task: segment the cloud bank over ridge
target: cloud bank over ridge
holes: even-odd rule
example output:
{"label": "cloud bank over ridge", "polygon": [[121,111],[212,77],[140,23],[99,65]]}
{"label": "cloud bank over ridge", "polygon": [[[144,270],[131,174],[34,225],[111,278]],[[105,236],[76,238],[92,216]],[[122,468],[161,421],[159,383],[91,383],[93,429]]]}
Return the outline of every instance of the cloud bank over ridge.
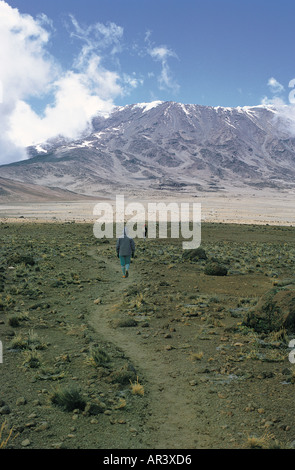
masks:
{"label": "cloud bank over ridge", "polygon": [[[73,34],[78,36],[82,44],[79,54],[74,58],[72,68],[64,71],[61,66],[48,51],[48,45],[51,38],[53,27],[50,20],[43,14],[34,19],[31,15],[22,14],[2,0],[0,4],[0,40],[1,44],[0,59],[2,65],[0,74],[2,97],[0,108],[0,120],[2,132],[0,139],[1,157],[1,164],[26,158],[24,147],[60,134],[68,138],[73,138],[84,130],[93,115],[98,113],[107,114],[113,109],[115,97],[126,92],[124,84],[118,74],[105,68],[101,62],[101,57],[96,51],[99,42],[105,47],[117,47],[124,30],[116,25],[93,25],[93,31],[83,31],[72,16]],[[35,112],[29,103],[30,98],[40,98],[46,94],[51,95],[50,104],[47,104],[41,116]],[[94,39],[90,39],[91,34]]]}

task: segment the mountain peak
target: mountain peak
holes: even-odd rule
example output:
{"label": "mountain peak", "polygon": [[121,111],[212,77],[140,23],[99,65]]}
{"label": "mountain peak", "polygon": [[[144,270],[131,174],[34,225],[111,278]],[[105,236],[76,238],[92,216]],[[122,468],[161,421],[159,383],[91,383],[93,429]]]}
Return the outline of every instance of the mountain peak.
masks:
{"label": "mountain peak", "polygon": [[0,176],[26,182],[58,187],[84,194],[94,194],[130,189],[179,191],[190,194],[201,191],[230,191],[242,188],[293,188],[295,177],[295,139],[281,131],[275,108],[270,106],[238,107],[234,108],[202,106],[172,102],[154,101],[148,103],[139,103],[115,108],[108,117],[96,116],[92,121],[92,131],[80,138],[70,142],[61,138],[50,141],[28,149],[29,160],[2,166],[0,170]]}

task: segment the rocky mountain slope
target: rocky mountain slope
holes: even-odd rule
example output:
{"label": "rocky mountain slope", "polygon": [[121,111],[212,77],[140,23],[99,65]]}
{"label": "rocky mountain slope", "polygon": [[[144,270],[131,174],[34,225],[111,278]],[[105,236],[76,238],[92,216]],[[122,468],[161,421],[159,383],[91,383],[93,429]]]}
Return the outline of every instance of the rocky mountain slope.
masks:
{"label": "rocky mountain slope", "polygon": [[90,197],[78,194],[71,191],[65,190],[58,188],[51,188],[29,183],[24,183],[3,178],[0,177],[0,203],[21,202],[45,202],[49,200],[59,202],[70,201],[91,200]]}
{"label": "rocky mountain slope", "polygon": [[266,188],[286,189],[294,187],[295,173],[295,139],[282,130],[279,115],[274,107],[265,106],[234,108],[211,107],[170,102],[153,102],[118,107],[106,118],[98,116],[92,120],[92,130],[81,138],[70,142],[60,137],[28,149],[28,160],[0,166],[0,176],[23,182],[61,188],[84,194],[94,195],[129,189],[152,190],[175,190],[183,192],[195,193],[202,191],[235,190],[239,188]]}

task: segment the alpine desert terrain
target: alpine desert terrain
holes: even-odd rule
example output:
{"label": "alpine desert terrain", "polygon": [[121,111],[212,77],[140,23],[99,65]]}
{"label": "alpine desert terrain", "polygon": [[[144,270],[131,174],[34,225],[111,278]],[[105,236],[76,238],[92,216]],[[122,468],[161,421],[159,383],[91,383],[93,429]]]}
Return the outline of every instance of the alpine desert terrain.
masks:
{"label": "alpine desert terrain", "polygon": [[96,239],[93,235],[93,224],[66,221],[28,222],[21,219],[16,222],[1,220],[0,229],[2,242],[0,284],[0,335],[2,347],[0,406],[0,446],[13,449],[189,449],[294,448],[295,436],[294,417],[294,364],[290,342],[295,336],[294,309],[294,227],[251,224],[204,223],[202,227],[202,243],[198,250],[182,250],[181,239],[136,239],[136,255],[131,264],[129,277],[124,280],[115,251],[115,239]]}

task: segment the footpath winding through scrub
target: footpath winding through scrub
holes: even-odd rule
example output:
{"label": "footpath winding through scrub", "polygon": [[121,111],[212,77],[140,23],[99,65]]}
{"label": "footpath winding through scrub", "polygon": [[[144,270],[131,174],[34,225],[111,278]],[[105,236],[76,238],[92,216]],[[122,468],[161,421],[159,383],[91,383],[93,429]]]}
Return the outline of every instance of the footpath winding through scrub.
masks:
{"label": "footpath winding through scrub", "polygon": [[[176,351],[158,344],[146,334],[136,334],[133,328],[113,328],[112,323],[112,307],[122,300],[123,291],[133,284],[141,282],[140,268],[134,262],[132,266],[130,277],[114,284],[114,291],[107,294],[104,298],[102,304],[94,307],[91,322],[96,331],[103,335],[104,339],[112,342],[121,349],[134,365],[139,375],[139,379],[145,383],[145,391],[148,401],[148,419],[145,425],[146,433],[142,436],[147,448],[156,448],[160,449],[171,448],[191,449],[196,448],[210,447],[209,436],[200,435],[198,428],[200,423],[192,419],[196,406],[193,387],[189,383],[189,371],[184,368],[181,358],[176,356]],[[114,274],[118,265],[114,262],[110,262],[107,269]],[[203,406],[199,398],[196,405],[201,410]],[[91,255],[95,258],[93,250]],[[120,279],[120,274],[116,277]]]}
{"label": "footpath winding through scrub", "polygon": [[[215,276],[209,279],[190,265],[161,265],[151,273],[140,258],[132,264],[129,278],[122,279],[120,268],[115,260],[109,259],[105,273],[108,278],[113,279],[112,289],[104,294],[101,304],[94,306],[90,323],[106,340],[113,343],[124,352],[136,369],[140,383],[144,384],[147,414],[144,419],[143,430],[140,436],[140,446],[147,448],[203,449],[248,447],[248,439],[254,436],[254,446],[268,447],[275,446],[276,435],[270,432],[281,423],[281,431],[286,427],[281,400],[273,401],[279,392],[282,367],[279,359],[252,362],[245,357],[251,357],[252,344],[256,344],[257,338],[240,328],[244,308],[237,306],[237,298],[250,292],[255,278],[252,274],[248,276],[220,278]],[[139,301],[139,307],[132,310],[128,292],[140,293],[143,304]],[[121,327],[115,325],[124,324],[128,318],[139,318],[136,327]],[[261,275],[260,290],[265,290],[270,281]],[[141,307],[147,312],[153,307],[146,322],[147,314],[140,319]],[[91,257],[99,259],[95,250],[91,250]],[[187,295],[194,292],[198,295]]]}

